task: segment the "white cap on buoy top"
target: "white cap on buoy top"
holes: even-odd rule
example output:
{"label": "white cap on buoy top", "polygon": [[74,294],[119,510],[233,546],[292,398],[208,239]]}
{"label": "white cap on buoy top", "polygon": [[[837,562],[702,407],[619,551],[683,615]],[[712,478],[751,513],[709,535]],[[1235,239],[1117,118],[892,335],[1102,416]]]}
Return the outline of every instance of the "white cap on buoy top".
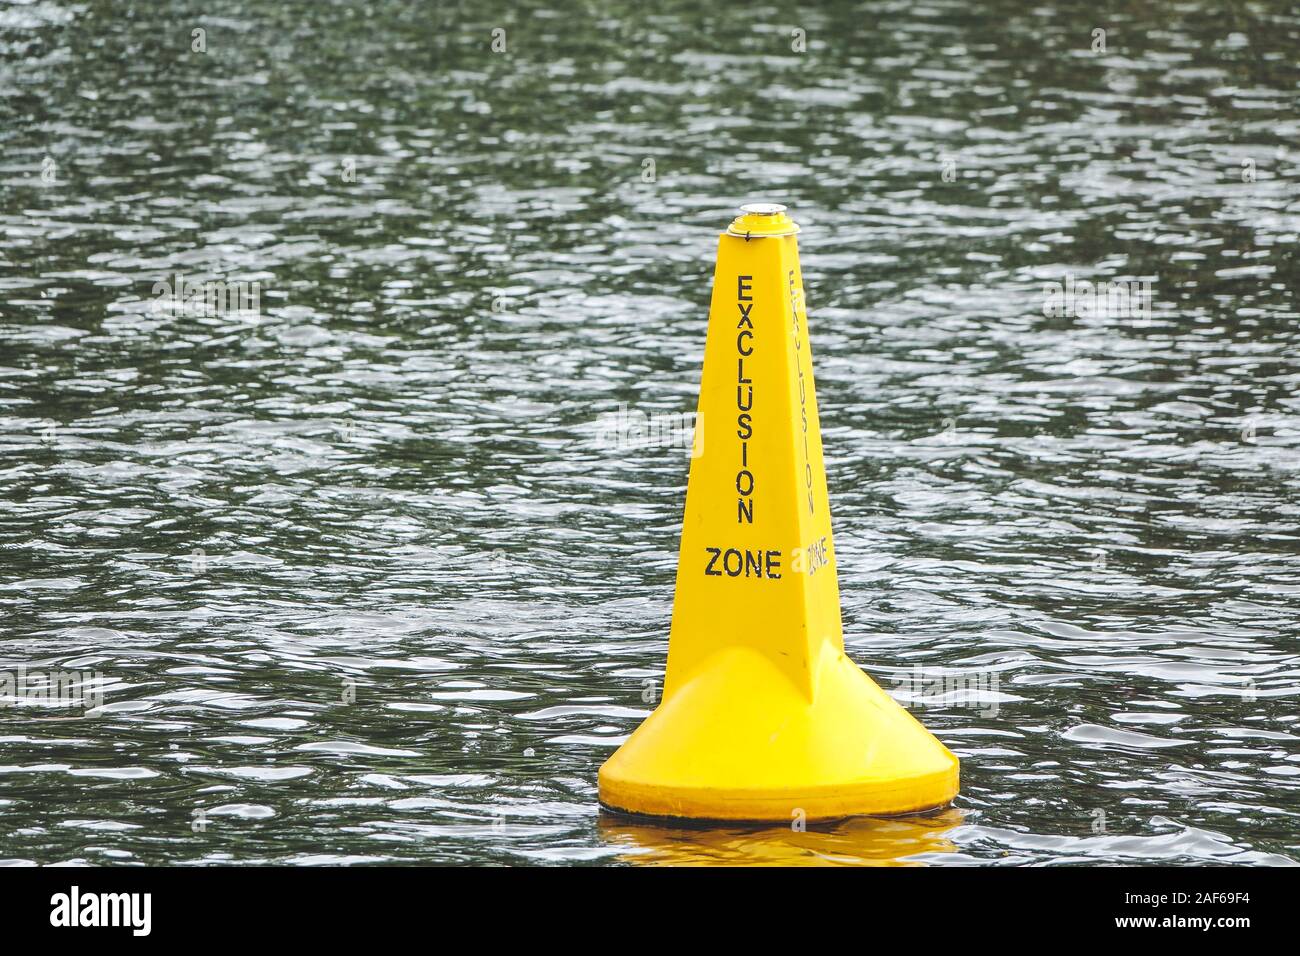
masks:
{"label": "white cap on buoy top", "polygon": [[728,228],[728,234],[748,239],[755,238],[788,236],[799,233],[799,227],[786,213],[788,208],[782,204],[766,202],[754,202],[740,205],[741,215],[734,219]]}

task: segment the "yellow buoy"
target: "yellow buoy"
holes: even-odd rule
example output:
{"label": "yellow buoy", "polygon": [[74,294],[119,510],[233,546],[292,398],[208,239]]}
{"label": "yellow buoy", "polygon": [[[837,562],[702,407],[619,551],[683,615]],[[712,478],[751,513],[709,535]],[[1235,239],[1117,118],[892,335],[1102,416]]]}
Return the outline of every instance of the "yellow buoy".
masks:
{"label": "yellow buoy", "polygon": [[778,204],[748,204],[719,240],[697,418],[696,450],[689,476],[664,690],[659,706],[599,770],[599,800],[608,809],[642,815],[711,820],[792,821],[917,812],[946,805],[958,791],[958,759],[845,655],[830,517],[796,234],[799,228]]}

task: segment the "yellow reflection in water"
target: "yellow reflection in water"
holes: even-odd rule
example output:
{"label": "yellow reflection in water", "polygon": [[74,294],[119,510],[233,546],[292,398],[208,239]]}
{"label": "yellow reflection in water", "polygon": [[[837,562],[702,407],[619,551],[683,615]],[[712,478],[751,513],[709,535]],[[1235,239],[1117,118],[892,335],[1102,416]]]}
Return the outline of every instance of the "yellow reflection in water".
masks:
{"label": "yellow reflection in water", "polygon": [[918,854],[955,852],[956,846],[945,835],[963,821],[961,811],[951,807],[933,814],[894,818],[864,818],[808,824],[806,832],[798,832],[789,827],[685,827],[630,819],[602,811],[598,825],[599,833],[609,844],[628,848],[623,860],[641,865],[820,866],[849,865],[895,866],[923,865],[924,861],[914,859]]}

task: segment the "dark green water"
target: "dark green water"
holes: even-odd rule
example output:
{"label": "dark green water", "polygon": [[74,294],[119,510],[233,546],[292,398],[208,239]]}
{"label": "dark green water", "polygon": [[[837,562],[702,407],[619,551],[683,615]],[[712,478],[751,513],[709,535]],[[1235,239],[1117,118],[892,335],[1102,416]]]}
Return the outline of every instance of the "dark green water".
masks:
{"label": "dark green water", "polygon": [[[1280,863],[1300,859],[1300,340],[1297,283],[1300,14],[1292,4],[926,2],[764,6],[743,13],[701,4],[346,4],[21,2],[0,7],[0,671],[99,674],[102,705],[0,694],[0,860],[37,863],[494,862]],[[592,427],[621,405],[649,416],[693,411],[716,236],[741,200],[783,200],[799,220],[849,653],[962,757],[963,795],[943,817],[770,831],[657,831],[600,817],[596,768],[647,711],[643,682],[662,677],[687,459],[680,447],[602,447]],[[1046,316],[1044,283],[1149,281],[1149,310]],[[258,283],[257,311],[159,309],[154,284],[174,277]],[[913,691],[917,674],[978,682],[978,699]]]}

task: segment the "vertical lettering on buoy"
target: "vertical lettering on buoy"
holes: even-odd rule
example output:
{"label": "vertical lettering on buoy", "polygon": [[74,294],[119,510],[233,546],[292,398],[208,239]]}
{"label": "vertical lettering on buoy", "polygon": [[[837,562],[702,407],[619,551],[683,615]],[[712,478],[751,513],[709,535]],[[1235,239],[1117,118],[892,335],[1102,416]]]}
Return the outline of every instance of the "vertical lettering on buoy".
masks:
{"label": "vertical lettering on buoy", "polygon": [[800,424],[802,436],[803,458],[803,476],[809,515],[815,514],[813,482],[814,478],[812,469],[809,442],[809,426],[807,400],[807,383],[804,367],[805,360],[802,354],[802,331],[800,319],[801,291],[797,282],[795,272],[792,268],[788,273],[788,280],[796,355],[798,389],[800,405]]}
{"label": "vertical lettering on buoy", "polygon": [[753,495],[755,480],[748,461],[749,442],[753,436],[753,422],[752,415],[754,391],[752,380],[745,374],[745,359],[753,354],[754,328],[751,316],[754,305],[752,291],[753,275],[737,275],[737,303],[740,317],[737,326],[736,346],[737,350],[737,436],[740,442],[739,451],[740,467],[735,480],[737,498],[737,523],[753,523],[754,511]]}

